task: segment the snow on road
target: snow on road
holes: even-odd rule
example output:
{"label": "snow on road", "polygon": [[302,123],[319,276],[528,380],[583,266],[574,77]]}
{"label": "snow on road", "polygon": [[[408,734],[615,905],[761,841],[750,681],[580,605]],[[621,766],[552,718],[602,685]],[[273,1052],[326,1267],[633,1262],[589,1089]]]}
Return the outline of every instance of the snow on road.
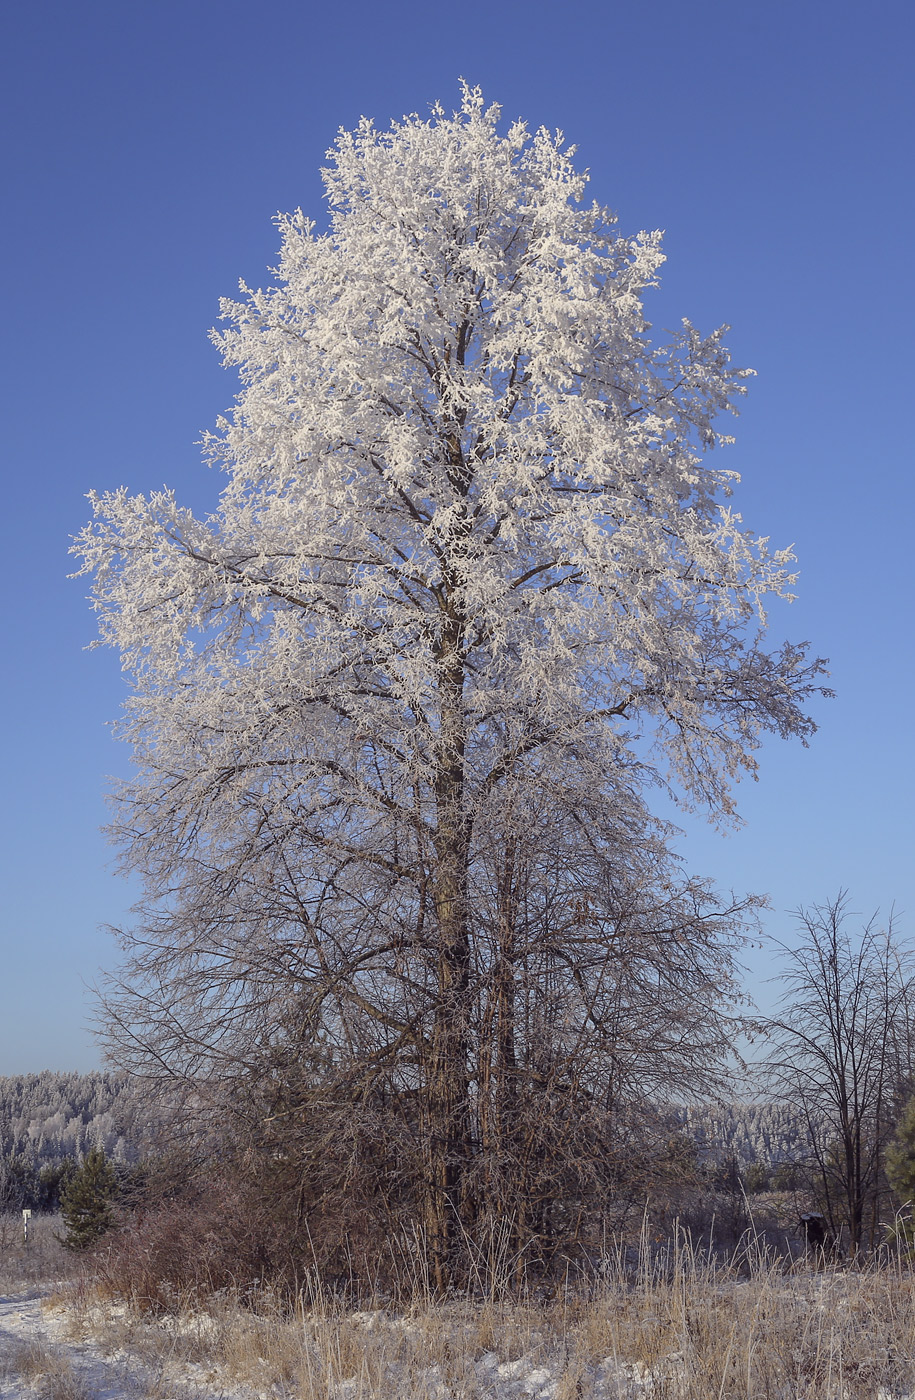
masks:
{"label": "snow on road", "polygon": [[[211,1367],[188,1362],[151,1349],[152,1361],[135,1349],[109,1341],[106,1348],[78,1318],[74,1310],[49,1301],[49,1290],[36,1290],[14,1296],[0,1296],[0,1400],[116,1400],[278,1400],[278,1396],[298,1393],[283,1386],[262,1391],[240,1385],[226,1387]],[[494,1352],[478,1357],[460,1392],[494,1400],[556,1400],[561,1363],[554,1370],[530,1356],[502,1362]],[[608,1360],[592,1378],[594,1396],[616,1400],[631,1396],[647,1400],[655,1391],[651,1375],[640,1376],[638,1367],[616,1367]],[[384,1394],[391,1400],[420,1393],[436,1400],[446,1400],[455,1392],[432,1364],[421,1377],[398,1376],[394,1367]],[[327,1377],[328,1395],[338,1400],[357,1400],[368,1393],[360,1377],[333,1382]],[[365,1322],[368,1332],[380,1315],[354,1314],[353,1321]],[[390,1325],[403,1328],[403,1319],[394,1319]]]}
{"label": "snow on road", "polygon": [[0,1296],[0,1396],[5,1400],[35,1400],[36,1395],[52,1400],[251,1400],[252,1391],[228,1390],[213,1384],[213,1375],[194,1377],[195,1367],[182,1364],[180,1377],[170,1373],[167,1359],[152,1366],[125,1348],[104,1355],[97,1344],[72,1337],[70,1320],[65,1309],[47,1306],[47,1295],[37,1290],[17,1296]]}
{"label": "snow on road", "polygon": [[[370,1380],[368,1370],[342,1379],[339,1369],[315,1376],[301,1388],[294,1377],[274,1375],[264,1390],[229,1380],[210,1364],[188,1358],[207,1356],[209,1348],[192,1346],[179,1355],[175,1346],[182,1337],[203,1338],[218,1324],[209,1314],[193,1314],[163,1331],[156,1322],[139,1323],[117,1305],[67,1306],[47,1288],[0,1298],[0,1400],[274,1400],[320,1394],[335,1400],[453,1400],[457,1395],[478,1400],[555,1400],[577,1394],[597,1400],[659,1400],[697,1391],[683,1355],[676,1351],[656,1359],[653,1365],[607,1357],[592,1362],[575,1376],[566,1370],[561,1338],[552,1350],[529,1336],[526,1354],[507,1361],[494,1351],[469,1355],[457,1384],[442,1372],[428,1353],[407,1366],[402,1348],[392,1344],[390,1366]],[[380,1312],[350,1314],[343,1322],[365,1332],[367,1352],[378,1331],[409,1335],[415,1325],[409,1318]],[[900,1392],[878,1386],[872,1393],[875,1400],[890,1400]]]}

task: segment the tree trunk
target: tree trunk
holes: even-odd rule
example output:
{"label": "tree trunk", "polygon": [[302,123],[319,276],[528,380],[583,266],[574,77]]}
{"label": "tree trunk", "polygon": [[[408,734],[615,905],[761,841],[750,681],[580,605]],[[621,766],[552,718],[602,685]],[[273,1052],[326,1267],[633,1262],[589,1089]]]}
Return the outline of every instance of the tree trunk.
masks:
{"label": "tree trunk", "polygon": [[524,1208],[520,1161],[517,1100],[515,949],[516,931],[516,872],[517,842],[507,837],[504,855],[500,863],[496,929],[483,1014],[478,1041],[479,1068],[478,1079],[480,1138],[480,1215],[485,1231],[489,1280],[497,1279],[506,1258],[519,1253]]}
{"label": "tree trunk", "polygon": [[452,623],[441,643],[444,663],[440,685],[441,721],[435,790],[437,812],[436,861],[433,896],[437,929],[437,983],[431,1051],[426,1087],[428,1133],[426,1232],[433,1286],[444,1291],[453,1280],[461,1236],[472,1226],[466,1179],[472,1153],[469,1113],[469,1026],[470,944],[467,916],[469,824],[465,809],[463,671],[459,653],[460,630]]}
{"label": "tree trunk", "polygon": [[520,1262],[525,1230],[524,1215],[525,1209],[524,1192],[519,1190],[519,1151],[515,1009],[515,941],[516,895],[515,884],[516,842],[510,841],[506,855],[500,900],[498,964],[496,970],[496,1055],[495,1115],[497,1140],[499,1197],[496,1203],[495,1217],[513,1222],[510,1240],[511,1252]]}

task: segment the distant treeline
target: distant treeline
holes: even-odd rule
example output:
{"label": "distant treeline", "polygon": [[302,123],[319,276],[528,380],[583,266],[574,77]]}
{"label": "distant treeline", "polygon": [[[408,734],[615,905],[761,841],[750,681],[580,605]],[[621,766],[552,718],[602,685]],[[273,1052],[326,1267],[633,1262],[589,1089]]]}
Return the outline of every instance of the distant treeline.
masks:
{"label": "distant treeline", "polygon": [[757,1165],[768,1170],[784,1165],[806,1161],[810,1153],[810,1144],[805,1117],[792,1104],[784,1102],[705,1104],[677,1108],[672,1111],[686,1137],[695,1142],[700,1161],[721,1161],[733,1159],[742,1170]]}
{"label": "distant treeline", "polygon": [[[124,1074],[106,1072],[66,1073],[46,1071],[29,1075],[0,1077],[0,1156],[30,1156],[40,1163],[52,1163],[67,1157],[81,1160],[92,1147],[101,1147],[112,1162],[128,1163],[135,1160],[148,1118],[131,1080]],[[808,1149],[806,1126],[801,1114],[787,1102],[704,1104],[672,1107],[669,1111],[685,1136],[695,1141],[701,1158],[731,1156],[744,1166],[756,1163],[772,1167],[806,1157]]]}
{"label": "distant treeline", "polygon": [[[124,1074],[101,1072],[82,1074],[45,1071],[37,1074],[0,1077],[0,1209],[18,1209],[22,1204],[37,1209],[54,1209],[68,1164],[79,1165],[91,1149],[98,1146],[115,1166],[125,1168],[138,1160],[149,1119],[130,1079]],[[708,1164],[733,1162],[744,1172],[755,1167],[771,1171],[780,1166],[805,1160],[809,1150],[804,1118],[786,1103],[731,1103],[671,1108],[672,1123],[695,1145],[697,1162]]]}
{"label": "distant treeline", "polygon": [[123,1074],[100,1072],[82,1074],[45,1071],[37,1074],[0,1077],[0,1211],[26,1206],[36,1209],[56,1209],[60,1186],[68,1170],[82,1162],[91,1148],[100,1147],[111,1162],[124,1168],[137,1159],[144,1120],[128,1078]]}

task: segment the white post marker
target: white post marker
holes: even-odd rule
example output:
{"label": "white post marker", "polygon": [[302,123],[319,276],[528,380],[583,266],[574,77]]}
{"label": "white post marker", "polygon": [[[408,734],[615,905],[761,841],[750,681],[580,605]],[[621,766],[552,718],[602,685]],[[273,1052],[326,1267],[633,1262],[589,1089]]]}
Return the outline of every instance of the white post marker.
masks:
{"label": "white post marker", "polygon": [[32,1213],[31,1209],[24,1209],[22,1210],[23,1226],[23,1239],[25,1244],[28,1244],[29,1232],[29,1223]]}

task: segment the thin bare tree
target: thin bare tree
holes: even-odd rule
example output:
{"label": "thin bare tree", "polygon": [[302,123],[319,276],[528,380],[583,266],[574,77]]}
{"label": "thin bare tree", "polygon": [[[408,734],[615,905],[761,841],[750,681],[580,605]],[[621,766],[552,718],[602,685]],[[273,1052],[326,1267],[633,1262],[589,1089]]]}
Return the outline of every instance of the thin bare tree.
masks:
{"label": "thin bare tree", "polygon": [[877,1240],[880,1207],[887,1191],[884,1173],[885,1152],[903,1102],[913,1083],[915,1044],[912,1034],[915,1008],[915,958],[911,945],[900,937],[892,917],[882,926],[876,914],[859,929],[851,929],[847,895],[842,891],[831,902],[797,910],[798,942],[777,944],[786,965],[779,977],[785,989],[779,1014],[765,1022],[772,1046],[765,1065],[771,1086],[798,1108],[806,1123],[814,1178],[834,1232],[846,1227],[851,1255]]}

